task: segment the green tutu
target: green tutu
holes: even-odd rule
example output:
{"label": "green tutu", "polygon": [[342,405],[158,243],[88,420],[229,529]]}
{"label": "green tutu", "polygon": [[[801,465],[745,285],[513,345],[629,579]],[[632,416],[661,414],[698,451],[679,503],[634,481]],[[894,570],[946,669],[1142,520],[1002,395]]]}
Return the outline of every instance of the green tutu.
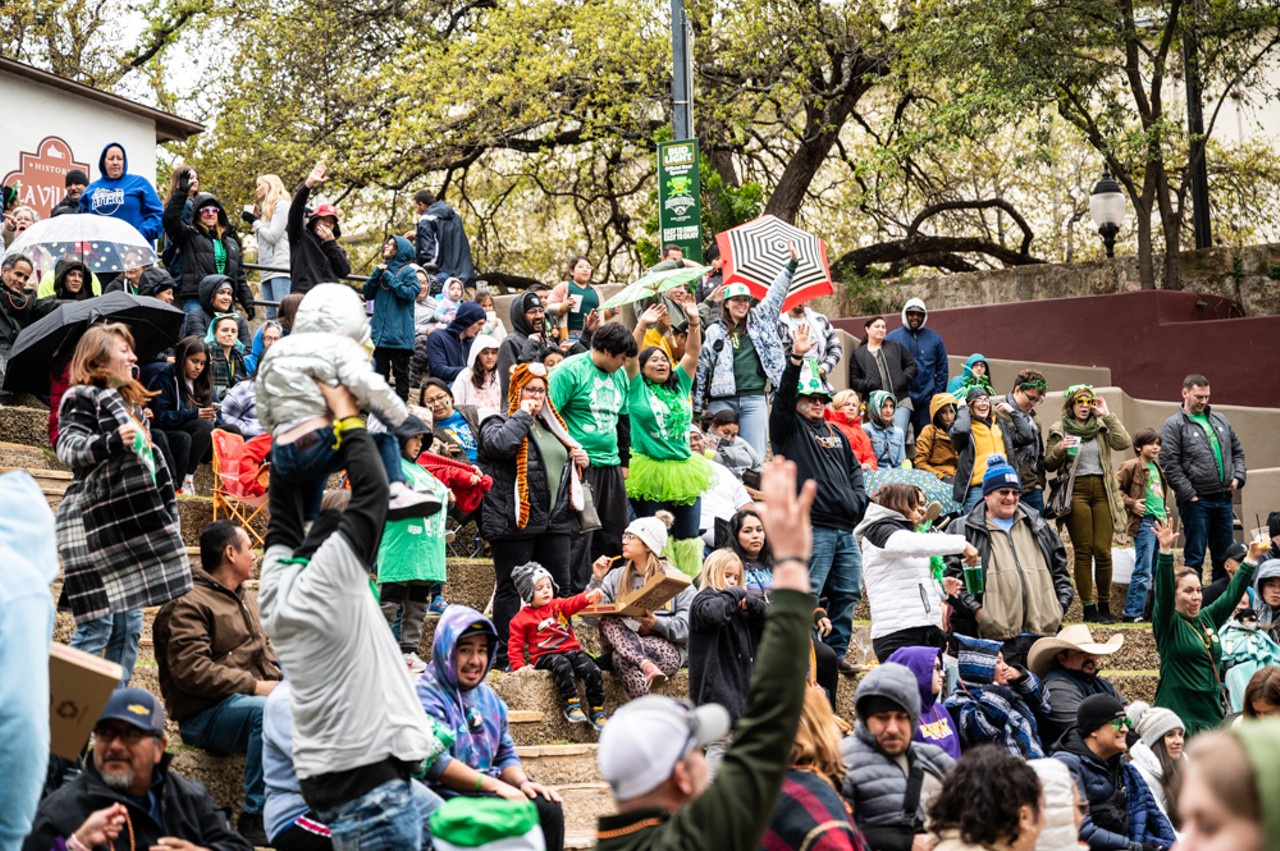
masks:
{"label": "green tutu", "polygon": [[694,454],[684,460],[656,460],[642,454],[633,452],[626,481],[626,492],[629,498],[658,502],[669,502],[679,505],[691,505],[715,482],[716,476],[715,470],[705,456]]}

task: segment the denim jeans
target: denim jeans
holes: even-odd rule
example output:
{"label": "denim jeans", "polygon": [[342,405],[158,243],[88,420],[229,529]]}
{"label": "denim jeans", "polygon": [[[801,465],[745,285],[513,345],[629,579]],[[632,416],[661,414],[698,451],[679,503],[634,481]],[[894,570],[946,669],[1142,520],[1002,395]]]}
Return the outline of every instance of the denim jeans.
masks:
{"label": "denim jeans", "polygon": [[712,400],[707,407],[707,412],[713,414],[723,410],[731,410],[739,415],[739,436],[758,451],[761,457],[765,457],[768,447],[768,410],[765,395],[749,395],[728,399]]}
{"label": "denim jeans", "polygon": [[[291,292],[291,280],[287,277],[275,277],[261,281],[262,296],[264,300],[278,302]],[[267,320],[276,320],[278,313],[278,308],[273,306],[266,306],[265,311]]]}
{"label": "denim jeans", "polygon": [[1147,514],[1142,519],[1134,538],[1135,556],[1135,564],[1133,574],[1129,585],[1123,614],[1124,618],[1140,617],[1144,614],[1148,593],[1151,586],[1158,550],[1154,528],[1155,518]]}
{"label": "denim jeans", "polygon": [[914,461],[914,445],[908,443],[909,432],[912,421],[913,411],[900,405],[895,405],[894,420],[895,426],[901,430],[904,438],[904,447],[910,445],[911,449],[906,456],[908,460]]}
{"label": "denim jeans", "polygon": [[1230,494],[1224,492],[1216,495],[1200,496],[1197,501],[1179,502],[1178,507],[1183,526],[1185,567],[1196,570],[1203,577],[1202,566],[1207,548],[1211,551],[1212,563],[1211,581],[1226,576],[1224,565],[1227,552],[1234,540],[1234,514]]}
{"label": "denim jeans", "polygon": [[1044,489],[1030,488],[1032,489],[1023,490],[1020,497],[1020,503],[1024,505],[1028,505],[1035,509],[1038,513],[1043,513],[1044,502],[1043,501]]}
{"label": "denim jeans", "polygon": [[836,651],[838,658],[843,658],[850,642],[854,610],[862,596],[861,555],[852,531],[814,525],[810,568],[811,588],[816,597],[826,596],[828,616],[832,624],[832,631],[824,640]]}
{"label": "denim jeans", "polygon": [[982,485],[972,485],[967,491],[963,506],[963,513],[967,515],[979,502],[983,500]]}
{"label": "denim jeans", "polygon": [[[339,453],[333,449],[334,435],[332,426],[316,430],[319,440],[300,450],[297,443],[275,444],[271,450],[272,475],[305,488],[304,505],[307,511],[306,519],[310,520],[319,515],[325,484],[330,475],[342,470]],[[398,440],[391,434],[386,432],[370,433],[377,448],[389,482],[405,482],[405,476],[401,466]]]}
{"label": "denim jeans", "polygon": [[394,780],[377,787],[365,794],[333,809],[317,813],[321,821],[329,827],[334,848],[338,851],[404,851],[434,849],[427,819],[442,803],[441,798],[418,781]]}
{"label": "denim jeans", "polygon": [[137,656],[143,624],[143,610],[137,609],[106,616],[77,625],[68,646],[96,655],[106,650],[104,658],[119,664],[124,668],[120,688],[129,683]]}
{"label": "denim jeans", "polygon": [[178,722],[183,743],[217,753],[244,753],[246,757],[244,780],[244,811],[250,813],[262,813],[264,797],[262,718],[267,697],[252,695],[234,694],[197,714]]}

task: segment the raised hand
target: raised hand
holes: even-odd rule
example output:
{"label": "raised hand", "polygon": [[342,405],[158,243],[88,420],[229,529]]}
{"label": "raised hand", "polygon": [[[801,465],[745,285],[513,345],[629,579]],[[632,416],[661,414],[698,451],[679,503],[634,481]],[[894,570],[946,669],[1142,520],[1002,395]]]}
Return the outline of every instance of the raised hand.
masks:
{"label": "raised hand", "polygon": [[1177,535],[1171,524],[1168,520],[1162,521],[1157,520],[1154,525],[1154,529],[1160,549],[1161,554],[1170,554],[1172,551],[1172,547]]}
{"label": "raised hand", "polygon": [[314,188],[324,183],[327,177],[328,168],[323,162],[317,162],[305,180],[305,185],[309,188]]}
{"label": "raised hand", "polygon": [[359,411],[358,401],[348,388],[341,386],[332,387],[322,381],[316,380],[317,385],[335,419],[339,420],[358,415]]}
{"label": "raised hand", "polygon": [[793,240],[787,240],[787,250],[791,259],[797,261],[800,259],[800,255],[796,246]]}
{"label": "raised hand", "polygon": [[816,340],[811,339],[810,329],[808,323],[802,323],[797,328],[794,336],[792,352],[794,356],[802,358],[815,346]]}
{"label": "raised hand", "polygon": [[654,303],[647,308],[639,318],[638,323],[644,327],[650,327],[658,324],[667,317],[667,311],[664,305],[660,303]]}

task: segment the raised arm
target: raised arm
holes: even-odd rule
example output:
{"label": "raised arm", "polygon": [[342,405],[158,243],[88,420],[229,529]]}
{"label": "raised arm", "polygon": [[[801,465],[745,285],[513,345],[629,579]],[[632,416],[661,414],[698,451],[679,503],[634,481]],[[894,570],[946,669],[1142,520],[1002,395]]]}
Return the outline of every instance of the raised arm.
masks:
{"label": "raised arm", "polygon": [[[646,333],[649,328],[658,324],[668,317],[666,306],[659,300],[650,305],[637,319],[636,326],[633,332],[633,338],[637,347],[637,352],[643,351]],[[639,357],[635,358],[628,358],[625,363],[626,373],[629,379],[634,379],[640,372]]]}
{"label": "raised arm", "polygon": [[691,294],[686,290],[682,289],[678,291],[683,297],[673,297],[674,301],[681,306],[685,313],[688,323],[688,329],[684,352],[680,360],[679,367],[684,370],[691,380],[696,380],[698,364],[702,346],[701,316],[698,311],[697,305]]}

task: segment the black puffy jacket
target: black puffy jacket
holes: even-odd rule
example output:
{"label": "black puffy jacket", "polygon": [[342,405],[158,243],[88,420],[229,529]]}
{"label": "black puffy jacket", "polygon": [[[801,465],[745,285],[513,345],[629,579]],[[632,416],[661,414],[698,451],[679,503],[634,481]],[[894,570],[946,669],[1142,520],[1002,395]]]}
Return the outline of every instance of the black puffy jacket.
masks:
{"label": "black puffy jacket", "polygon": [[180,185],[171,195],[165,207],[163,221],[166,235],[182,256],[182,271],[177,294],[180,299],[198,299],[201,280],[210,275],[224,274],[232,281],[235,300],[243,306],[249,318],[254,316],[253,295],[247,284],[243,270],[241,245],[219,200],[210,193],[201,193],[193,200],[194,216],[198,221],[200,208],[214,205],[219,209],[218,222],[223,229],[221,243],[226,252],[223,272],[217,269],[214,248],[214,236],[202,227],[185,220],[183,213],[187,195]]}
{"label": "black puffy jacket", "polygon": [[527,412],[519,410],[512,416],[496,414],[488,417],[481,423],[478,439],[477,466],[493,478],[493,486],[483,497],[480,533],[488,541],[530,538],[543,534],[570,534],[577,531],[578,523],[569,501],[570,476],[567,467],[561,478],[559,491],[552,503],[546,469],[536,439],[529,439],[527,474],[530,497],[530,511],[526,527],[517,526],[516,483],[516,456],[522,440],[531,433],[532,418]]}
{"label": "black puffy jacket", "polygon": [[1179,503],[1186,503],[1194,496],[1213,496],[1225,492],[1234,477],[1242,488],[1246,479],[1245,458],[1241,444],[1232,426],[1225,416],[1215,413],[1206,405],[1205,414],[1217,434],[1222,456],[1222,473],[1220,477],[1212,448],[1204,430],[1181,409],[1166,420],[1160,431],[1161,446],[1160,463],[1165,472],[1168,485],[1174,492]]}

